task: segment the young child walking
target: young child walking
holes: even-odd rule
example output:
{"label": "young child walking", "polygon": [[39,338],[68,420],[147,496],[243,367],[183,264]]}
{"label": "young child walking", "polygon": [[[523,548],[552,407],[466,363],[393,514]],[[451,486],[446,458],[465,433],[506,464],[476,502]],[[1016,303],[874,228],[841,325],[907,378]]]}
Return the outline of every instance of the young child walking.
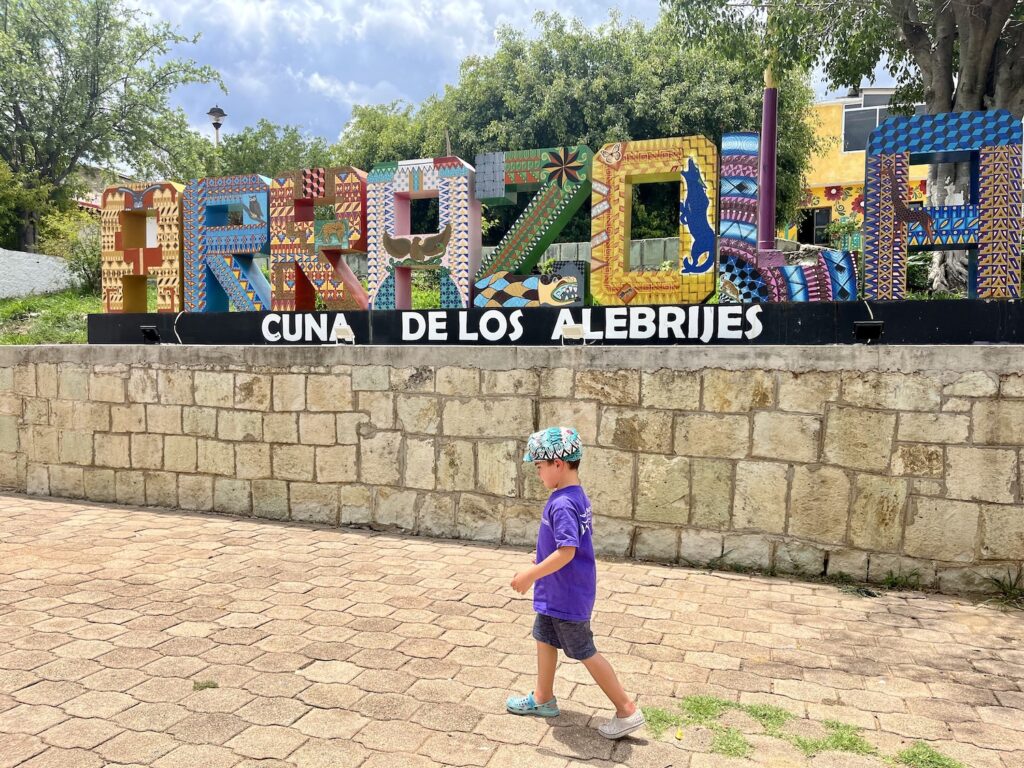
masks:
{"label": "young child walking", "polygon": [[608,739],[618,739],[645,725],[644,716],[622,687],[610,664],[596,649],[590,626],[590,620],[596,593],[596,569],[592,537],[593,533],[591,504],[579,483],[578,468],[582,458],[582,441],[574,428],[552,427],[529,436],[524,461],[534,463],[541,481],[552,492],[542,512],[533,566],[516,574],[510,583],[513,589],[524,595],[533,585],[535,618],[532,634],[537,642],[538,677],[534,691],[524,696],[512,696],[506,702],[507,710],[513,714],[555,718],[560,713],[553,689],[559,649],[569,658],[581,661],[615,707],[615,716],[597,730]]}

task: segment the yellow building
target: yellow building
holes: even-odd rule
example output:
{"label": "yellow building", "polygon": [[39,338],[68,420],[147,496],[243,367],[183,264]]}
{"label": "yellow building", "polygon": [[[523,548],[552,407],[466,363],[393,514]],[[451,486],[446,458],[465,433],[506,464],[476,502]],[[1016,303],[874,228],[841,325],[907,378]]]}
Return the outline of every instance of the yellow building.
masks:
{"label": "yellow building", "polygon": [[[822,153],[814,156],[807,176],[800,220],[785,231],[785,238],[808,244],[829,245],[828,227],[831,222],[852,220],[859,224],[863,221],[864,185],[867,141],[872,130],[888,116],[887,108],[893,88],[863,88],[855,95],[818,103],[813,107],[818,122],[817,134],[823,145]],[[927,166],[911,166],[907,201],[912,205],[924,203],[926,190]],[[854,250],[860,250],[859,241],[843,245]]]}

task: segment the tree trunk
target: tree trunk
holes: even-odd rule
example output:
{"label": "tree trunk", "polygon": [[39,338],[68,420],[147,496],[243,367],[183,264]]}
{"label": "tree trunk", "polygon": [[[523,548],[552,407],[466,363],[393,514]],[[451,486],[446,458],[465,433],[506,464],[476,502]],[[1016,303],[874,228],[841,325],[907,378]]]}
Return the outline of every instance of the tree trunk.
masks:
{"label": "tree trunk", "polygon": [[22,218],[19,235],[19,247],[21,251],[28,252],[34,252],[37,241],[38,234],[39,216],[37,212],[33,211],[26,211],[22,213]]}
{"label": "tree trunk", "polygon": [[[929,168],[927,197],[928,205],[937,207],[963,204],[970,201],[970,163],[942,163],[933,165]],[[941,250],[933,252],[929,273],[930,290],[957,293],[966,291],[967,285],[968,259],[967,251],[960,250],[952,251]]]}

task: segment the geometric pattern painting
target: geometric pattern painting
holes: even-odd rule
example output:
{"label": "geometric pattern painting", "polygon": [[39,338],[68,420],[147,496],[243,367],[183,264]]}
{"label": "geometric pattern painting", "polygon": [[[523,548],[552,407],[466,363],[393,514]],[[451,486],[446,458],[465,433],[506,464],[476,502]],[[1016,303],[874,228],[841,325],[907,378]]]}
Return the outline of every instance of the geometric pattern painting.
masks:
{"label": "geometric pattern painting", "polygon": [[[182,307],[182,185],[169,182],[140,182],[108,187],[101,197],[101,275],[104,312],[147,312],[147,281],[151,276],[157,283],[157,312],[179,312]],[[147,219],[155,219],[155,244],[147,244]]]}
{"label": "geometric pattern painting", "polygon": [[589,147],[577,146],[482,154],[476,156],[476,197],[490,206],[516,203],[517,193],[528,190],[537,190],[523,212],[489,255],[484,258],[476,275],[478,280],[500,272],[529,272],[592,192],[590,175],[593,154]]}
{"label": "geometric pattern painting", "polygon": [[258,175],[240,175],[193,180],[186,187],[184,197],[184,254],[185,310],[191,312],[223,312],[233,308],[237,311],[261,311],[271,309],[271,286],[253,259],[254,254],[269,254],[269,179]]}
{"label": "geometric pattern painting", "polygon": [[[601,305],[701,303],[715,292],[717,275],[716,208],[719,194],[718,151],[715,145],[703,136],[622,142],[605,145],[594,157],[592,174],[591,293]],[[679,245],[676,268],[670,271],[629,271],[632,188],[633,184],[678,181],[680,185]]]}
{"label": "geometric pattern painting", "polygon": [[[1019,298],[1022,294],[1021,238],[1022,192],[1021,166],[1023,133],[1020,121],[1004,110],[887,118],[870,134],[866,162],[864,240],[865,268],[865,297],[876,299],[901,299],[906,294],[906,259],[910,250],[933,250],[948,247],[977,248],[977,298]],[[905,194],[909,164],[969,161],[972,175],[970,188],[978,197],[959,206],[914,208],[907,205]]]}
{"label": "geometric pattern painting", "polygon": [[[440,274],[440,308],[462,308],[470,306],[472,281],[479,267],[481,251],[481,204],[475,193],[475,170],[458,156],[382,163],[374,166],[367,178],[367,259],[369,302],[373,309],[410,309],[411,270],[437,270]],[[438,198],[439,232],[435,234],[411,234],[411,199]]]}
{"label": "geometric pattern painting", "polygon": [[272,306],[275,311],[313,311],[318,295],[326,308],[332,310],[367,309],[367,296],[357,277],[340,254],[365,251],[366,235],[366,173],[354,167],[297,170],[272,180],[270,186],[270,268],[272,284]]}
{"label": "geometric pattern painting", "polygon": [[756,263],[757,259],[758,162],[759,140],[758,133],[731,133],[722,136],[719,244],[720,257],[735,256]]}

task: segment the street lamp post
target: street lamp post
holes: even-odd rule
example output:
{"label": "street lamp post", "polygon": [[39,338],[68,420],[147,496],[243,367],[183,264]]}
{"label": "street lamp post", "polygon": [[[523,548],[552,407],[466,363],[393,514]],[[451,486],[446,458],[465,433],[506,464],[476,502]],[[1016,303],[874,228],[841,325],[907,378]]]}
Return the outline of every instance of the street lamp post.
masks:
{"label": "street lamp post", "polygon": [[217,105],[215,105],[206,113],[211,120],[215,133],[215,165],[216,173],[220,174],[219,161],[219,130],[228,114]]}

